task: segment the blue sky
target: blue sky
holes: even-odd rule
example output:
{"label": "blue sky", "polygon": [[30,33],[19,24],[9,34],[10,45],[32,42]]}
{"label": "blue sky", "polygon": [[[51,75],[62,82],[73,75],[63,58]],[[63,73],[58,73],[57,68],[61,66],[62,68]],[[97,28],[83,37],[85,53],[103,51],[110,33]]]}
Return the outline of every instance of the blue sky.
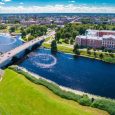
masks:
{"label": "blue sky", "polygon": [[115,0],[0,0],[3,4],[4,2],[4,5],[9,6],[13,6],[14,5],[15,6],[20,4],[21,3],[25,6],[37,5],[41,6],[48,5],[52,5],[61,4],[65,5],[70,4],[70,3],[75,5],[76,4],[80,4],[95,5],[104,5],[115,6]]}
{"label": "blue sky", "polygon": [[64,12],[68,13],[66,12],[72,13],[70,12],[75,13],[82,13],[80,12],[87,13],[94,13],[92,12],[101,13],[115,13],[115,0],[0,0],[0,13],[24,13],[28,12],[27,13],[31,12],[40,13],[52,12],[55,13],[53,12],[59,13]]}

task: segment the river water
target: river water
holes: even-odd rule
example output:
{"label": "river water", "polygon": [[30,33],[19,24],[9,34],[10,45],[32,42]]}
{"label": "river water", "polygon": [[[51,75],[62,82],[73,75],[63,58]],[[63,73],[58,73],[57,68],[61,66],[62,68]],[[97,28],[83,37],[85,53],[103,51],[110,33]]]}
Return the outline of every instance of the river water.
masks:
{"label": "river water", "polygon": [[73,59],[73,56],[68,54],[59,53],[58,52],[56,56],[51,55],[50,50],[42,48],[40,48],[28,55],[30,57],[20,64],[20,66],[24,67],[30,71],[40,75],[57,83],[60,85],[64,86],[77,90],[82,91],[96,95],[102,96],[105,97],[115,98],[115,65],[95,60],[80,57],[76,59]]}
{"label": "river water", "polygon": [[9,34],[0,34],[0,52],[4,53],[22,44],[22,41],[20,39],[21,36],[17,35],[19,36],[16,36],[16,38],[11,37]]}

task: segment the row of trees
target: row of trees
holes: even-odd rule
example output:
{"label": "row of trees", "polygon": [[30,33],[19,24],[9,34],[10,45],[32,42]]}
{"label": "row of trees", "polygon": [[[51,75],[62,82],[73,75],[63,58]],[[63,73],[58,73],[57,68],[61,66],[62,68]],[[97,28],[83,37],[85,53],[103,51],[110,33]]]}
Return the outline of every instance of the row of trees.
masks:
{"label": "row of trees", "polygon": [[35,25],[31,25],[33,26],[30,26],[25,29],[26,28],[21,28],[22,38],[26,38],[26,35],[30,35],[28,38],[28,40],[30,40],[38,36],[40,36],[45,35],[47,31],[47,27],[45,26]]}
{"label": "row of trees", "polygon": [[[111,56],[109,57],[114,58],[114,54],[111,52],[106,53],[104,54],[103,52],[99,54],[100,53],[96,52],[95,48],[94,51],[91,51],[90,47],[89,49],[88,47],[86,52],[89,56],[94,55],[95,58],[98,58],[103,59],[105,55],[106,56]],[[75,55],[75,57],[80,55],[80,53],[79,46],[76,44],[75,43],[73,51]]]}
{"label": "row of trees", "polygon": [[[87,48],[86,54],[84,54],[84,55],[88,54],[87,55],[92,57],[93,55],[95,59],[96,58],[100,58],[101,60],[107,57],[109,57],[114,58],[114,54],[113,53],[109,53],[109,52],[104,54],[102,51],[102,53],[96,52],[95,48],[92,52],[90,48]],[[55,41],[54,39],[51,43],[51,52],[52,54],[56,54],[58,50],[57,45],[56,39]],[[74,58],[75,58],[81,54],[80,49],[79,51],[79,46],[76,44],[75,43],[73,50],[74,55],[75,53]]]}
{"label": "row of trees", "polygon": [[73,39],[71,40],[74,40],[77,35],[81,34],[85,34],[86,28],[84,28],[80,25],[76,24],[70,24],[72,23],[65,25],[65,27],[63,28],[58,28],[56,31],[56,39],[58,42],[61,38],[64,39],[65,39],[65,41]]}
{"label": "row of trees", "polygon": [[98,24],[80,24],[72,23],[74,24],[68,23],[70,24],[66,24],[63,28],[58,28],[56,31],[56,40],[59,42],[60,39],[64,39],[66,41],[74,41],[75,37],[78,35],[84,35],[87,29],[91,29],[102,30],[115,30],[115,25],[110,25],[100,24],[96,25]]}

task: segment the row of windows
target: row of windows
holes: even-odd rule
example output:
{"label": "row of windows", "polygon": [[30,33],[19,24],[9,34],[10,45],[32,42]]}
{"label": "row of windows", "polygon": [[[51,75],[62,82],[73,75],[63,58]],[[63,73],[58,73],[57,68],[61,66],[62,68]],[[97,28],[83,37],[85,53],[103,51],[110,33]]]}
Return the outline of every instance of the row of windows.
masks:
{"label": "row of windows", "polygon": [[106,45],[108,44],[102,46],[110,48],[115,48],[115,45]]}
{"label": "row of windows", "polygon": [[102,42],[102,44],[115,44],[115,42]]}

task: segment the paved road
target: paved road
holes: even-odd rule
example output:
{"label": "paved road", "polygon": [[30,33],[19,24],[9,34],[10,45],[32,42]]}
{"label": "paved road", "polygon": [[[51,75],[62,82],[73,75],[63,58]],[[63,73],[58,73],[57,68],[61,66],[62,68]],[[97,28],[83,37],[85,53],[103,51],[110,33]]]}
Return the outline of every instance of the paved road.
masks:
{"label": "paved road", "polygon": [[47,35],[39,37],[38,37],[35,39],[25,43],[22,45],[13,49],[13,50],[7,52],[1,55],[0,56],[0,64],[2,64],[9,59],[10,59],[22,51],[23,51],[29,47],[35,45],[35,44],[40,42],[41,41],[46,39],[47,37],[54,36],[55,32],[53,32],[55,31],[51,32]]}

